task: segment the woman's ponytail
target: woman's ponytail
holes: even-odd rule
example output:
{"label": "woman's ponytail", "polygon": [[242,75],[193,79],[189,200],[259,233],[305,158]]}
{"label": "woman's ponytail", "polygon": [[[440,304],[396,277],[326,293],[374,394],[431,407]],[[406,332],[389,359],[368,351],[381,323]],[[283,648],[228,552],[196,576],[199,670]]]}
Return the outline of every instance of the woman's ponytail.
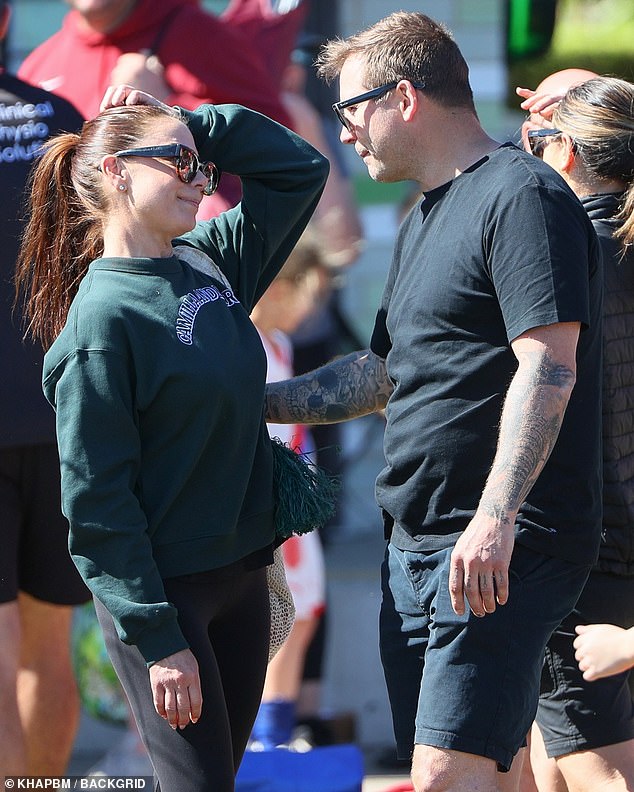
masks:
{"label": "woman's ponytail", "polygon": [[78,134],[64,133],[49,140],[31,173],[28,188],[27,206],[28,218],[16,267],[15,280],[17,302],[21,300],[27,333],[40,341],[46,349],[59,333],[65,322],[70,304],[90,262],[100,254],[102,244],[99,223],[78,197],[72,178],[73,158],[80,139]]}

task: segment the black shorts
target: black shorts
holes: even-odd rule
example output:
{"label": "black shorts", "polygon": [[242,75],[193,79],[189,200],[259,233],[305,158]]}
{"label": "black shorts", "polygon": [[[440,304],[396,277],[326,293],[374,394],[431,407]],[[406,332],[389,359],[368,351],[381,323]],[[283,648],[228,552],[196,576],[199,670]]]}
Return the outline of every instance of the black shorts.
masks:
{"label": "black shorts", "polygon": [[91,597],[73,563],[68,550],[68,523],[61,513],[59,460],[55,444],[0,449],[0,519],[2,542],[0,557],[0,603],[15,601],[20,590],[40,600],[53,604],[74,606],[85,602]]}
{"label": "black shorts", "polygon": [[634,626],[634,579],[610,575],[593,571],[572,613],[563,621],[548,643],[543,670],[537,720],[549,757],[557,757],[576,752],[590,750],[634,739],[634,707],[628,681],[630,671],[590,682],[584,680],[574,656],[575,626],[579,624],[610,623],[626,628]]}
{"label": "black shorts", "polygon": [[383,598],[380,617],[381,657],[387,683],[399,758],[409,758],[416,743],[492,758],[502,771],[509,768],[533,721],[537,707],[541,666],[547,639],[564,616],[572,608],[587,577],[590,568],[539,554],[516,543],[509,571],[510,592],[508,603],[481,619],[468,610],[462,617],[453,613],[449,593],[449,567],[452,548],[430,553],[402,551],[389,544],[383,567]]}

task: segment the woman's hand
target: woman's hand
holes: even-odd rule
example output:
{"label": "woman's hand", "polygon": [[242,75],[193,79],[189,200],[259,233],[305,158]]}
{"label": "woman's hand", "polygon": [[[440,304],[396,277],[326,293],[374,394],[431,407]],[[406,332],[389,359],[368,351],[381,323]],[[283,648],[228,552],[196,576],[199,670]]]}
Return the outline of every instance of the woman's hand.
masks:
{"label": "woman's hand", "polygon": [[516,94],[525,99],[520,104],[521,108],[529,113],[529,117],[523,123],[521,129],[521,137],[524,149],[530,153],[530,147],[528,141],[528,131],[533,129],[548,128],[552,128],[552,116],[554,111],[564,94],[555,94],[537,93],[533,90],[516,86]]}
{"label": "woman's hand", "polygon": [[565,94],[565,92],[556,94],[554,93],[537,93],[533,90],[520,87],[516,87],[516,94],[525,99],[520,103],[520,107],[534,116],[540,115],[545,121],[544,126],[551,126],[550,122],[555,109]]}
{"label": "woman's hand", "polygon": [[168,106],[152,95],[143,91],[137,89],[130,85],[124,84],[108,87],[105,93],[100,106],[100,112],[110,108],[121,106],[140,105],[150,105],[166,107]]}
{"label": "woman's hand", "polygon": [[190,723],[196,723],[202,712],[202,694],[199,675],[198,664],[193,654],[189,649],[184,649],[161,660],[150,666],[149,673],[155,709],[159,715],[167,720],[172,729],[182,729]]}

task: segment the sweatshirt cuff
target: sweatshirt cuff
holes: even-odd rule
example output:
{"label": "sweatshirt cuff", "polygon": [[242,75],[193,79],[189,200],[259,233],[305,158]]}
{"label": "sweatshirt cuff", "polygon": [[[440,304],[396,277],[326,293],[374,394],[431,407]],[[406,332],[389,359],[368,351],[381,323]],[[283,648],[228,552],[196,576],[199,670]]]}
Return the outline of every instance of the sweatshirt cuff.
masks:
{"label": "sweatshirt cuff", "polygon": [[136,638],[136,645],[144,659],[148,667],[161,660],[175,653],[190,648],[182,633],[178,625],[175,621],[172,625],[161,625],[160,629],[154,630],[148,629]]}

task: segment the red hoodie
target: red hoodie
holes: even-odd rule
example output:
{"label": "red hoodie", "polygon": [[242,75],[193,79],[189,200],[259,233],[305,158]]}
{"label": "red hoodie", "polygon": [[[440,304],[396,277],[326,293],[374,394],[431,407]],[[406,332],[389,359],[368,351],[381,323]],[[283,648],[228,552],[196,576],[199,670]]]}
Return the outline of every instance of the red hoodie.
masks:
{"label": "red hoodie", "polygon": [[[152,51],[158,56],[164,68],[164,78],[172,91],[166,102],[193,110],[202,103],[238,103],[259,111],[289,126],[290,120],[280,101],[276,81],[266,72],[263,55],[239,26],[203,10],[197,0],[138,0],[136,7],[117,29],[105,34],[87,30],[78,11],[72,10],[65,16],[62,28],[39,46],[26,58],[18,72],[19,77],[29,83],[41,86],[72,102],[87,119],[95,116],[106,88],[111,84],[110,75],[120,55],[127,52]],[[221,182],[221,190],[225,195],[224,206],[216,200],[216,209],[207,216],[236,202],[239,196],[235,183],[225,178]]]}

